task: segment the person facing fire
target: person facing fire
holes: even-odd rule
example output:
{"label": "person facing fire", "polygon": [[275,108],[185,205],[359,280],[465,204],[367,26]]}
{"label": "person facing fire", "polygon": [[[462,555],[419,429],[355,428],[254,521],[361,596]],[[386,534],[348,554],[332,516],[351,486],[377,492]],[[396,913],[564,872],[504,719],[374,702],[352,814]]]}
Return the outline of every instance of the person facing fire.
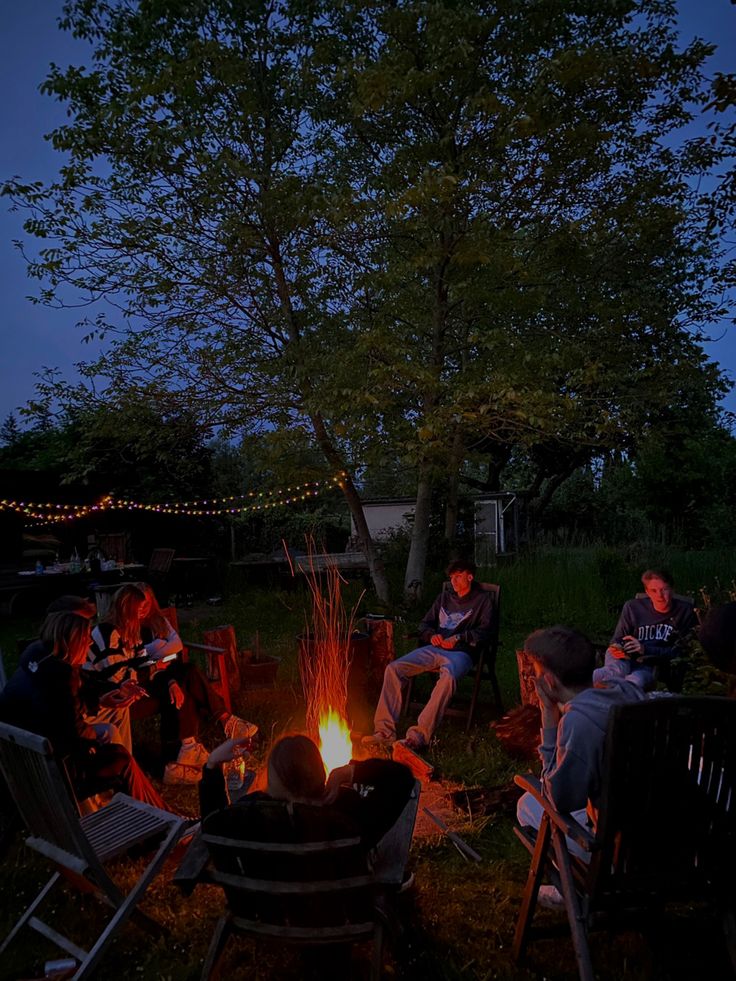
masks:
{"label": "person facing fire", "polygon": [[395,823],[410,798],[415,781],[408,768],[394,761],[371,758],[336,767],[326,779],[325,766],[317,746],[308,736],[296,734],[283,736],[272,746],[267,763],[267,789],[245,795],[232,804],[228,803],[222,765],[238,759],[249,740],[228,739],[210,753],[199,785],[200,807],[204,831],[208,834],[249,840],[306,842],[358,837],[367,853]]}
{"label": "person facing fire", "polygon": [[640,661],[642,657],[651,656],[670,659],[676,656],[684,639],[698,624],[692,603],[674,596],[672,577],[665,571],[649,569],[643,573],[642,580],[646,596],[626,601],[605,656],[604,667],[595,671],[594,680],[600,682],[613,678],[623,678],[644,688],[652,687],[654,680],[653,669]]}
{"label": "person facing fire", "polygon": [[425,672],[438,671],[439,677],[428,702],[418,717],[417,724],[409,728],[403,741],[411,750],[422,751],[427,747],[461,678],[472,668],[482,645],[489,640],[493,612],[491,595],[474,582],[476,567],[471,560],[457,559],[450,563],[446,571],[451,588],[442,590],[419,626],[419,635],[425,644],[387,665],[374,718],[374,733],[364,738],[364,745],[389,745],[396,741],[396,724],[401,711],[403,694],[410,678]]}
{"label": "person facing fire", "polygon": [[[214,838],[207,843],[214,866],[223,872],[245,874],[251,879],[300,883],[372,875],[375,882],[385,883],[388,895],[408,888],[413,878],[404,874],[412,826],[404,827],[400,818],[413,793],[414,779],[408,768],[394,761],[378,759],[356,760],[332,770],[328,777],[317,745],[305,735],[285,735],[274,744],[268,757],[266,790],[247,793],[229,804],[222,766],[239,759],[248,742],[230,738],[210,753],[199,787],[203,833]],[[287,908],[282,909],[272,896],[259,892],[247,897],[233,889],[228,895],[229,908],[245,918],[287,915],[292,926],[306,923],[345,928],[346,913],[362,910],[359,893],[326,889],[303,895],[297,890]],[[303,948],[301,977],[337,981],[353,976],[349,941]],[[290,845],[342,841],[340,849],[318,848],[297,855],[289,851],[248,849],[244,856],[231,846],[217,844],[222,837],[238,841]],[[187,890],[191,884],[179,875],[176,880]]]}

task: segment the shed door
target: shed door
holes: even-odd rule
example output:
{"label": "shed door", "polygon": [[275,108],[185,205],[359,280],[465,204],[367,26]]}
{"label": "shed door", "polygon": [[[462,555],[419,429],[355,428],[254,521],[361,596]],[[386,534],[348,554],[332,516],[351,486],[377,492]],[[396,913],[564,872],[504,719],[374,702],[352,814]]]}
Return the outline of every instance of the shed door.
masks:
{"label": "shed door", "polygon": [[478,501],[475,505],[475,562],[477,566],[485,566],[492,563],[498,551],[498,508],[499,502],[495,500],[489,501]]}

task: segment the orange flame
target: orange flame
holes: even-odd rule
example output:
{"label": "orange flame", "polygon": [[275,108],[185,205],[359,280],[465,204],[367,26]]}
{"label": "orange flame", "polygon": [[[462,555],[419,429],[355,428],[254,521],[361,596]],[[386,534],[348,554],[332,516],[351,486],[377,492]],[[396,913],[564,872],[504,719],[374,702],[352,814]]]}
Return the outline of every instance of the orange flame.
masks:
{"label": "orange flame", "polygon": [[352,756],[352,746],[349,729],[344,719],[333,708],[329,708],[320,715],[318,728],[319,734],[319,748],[327,773],[338,767],[349,763]]}

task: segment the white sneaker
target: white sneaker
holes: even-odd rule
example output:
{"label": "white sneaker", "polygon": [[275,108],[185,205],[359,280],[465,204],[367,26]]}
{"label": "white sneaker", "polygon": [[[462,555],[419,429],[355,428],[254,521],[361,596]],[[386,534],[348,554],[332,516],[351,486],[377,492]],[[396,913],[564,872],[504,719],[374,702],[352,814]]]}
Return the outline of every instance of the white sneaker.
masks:
{"label": "white sneaker", "polygon": [[230,715],[223,727],[227,738],[240,740],[253,738],[258,732],[258,726],[252,723],[242,719],[235,715]]}
{"label": "white sneaker", "polygon": [[547,909],[558,910],[565,910],[565,905],[564,898],[555,886],[549,885],[541,885],[538,894],[538,904]]}
{"label": "white sneaker", "polygon": [[422,753],[426,751],[427,745],[421,735],[415,732],[407,732],[407,733],[404,739],[398,740],[399,744],[402,745],[416,753]]}
{"label": "white sneaker", "polygon": [[200,742],[195,742],[190,744],[182,744],[176,762],[188,766],[202,768],[206,763],[210,753],[205,748]]}
{"label": "white sneaker", "polygon": [[192,766],[178,762],[170,762],[166,764],[163,781],[167,785],[186,785],[197,784],[200,782],[202,774],[202,768],[198,766]]}

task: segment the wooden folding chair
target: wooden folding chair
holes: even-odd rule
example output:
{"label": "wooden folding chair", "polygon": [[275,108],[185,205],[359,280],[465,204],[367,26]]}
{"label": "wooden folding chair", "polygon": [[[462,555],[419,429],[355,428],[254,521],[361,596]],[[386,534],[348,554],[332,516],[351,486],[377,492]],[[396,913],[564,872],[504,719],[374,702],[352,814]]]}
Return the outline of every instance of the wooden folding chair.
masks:
{"label": "wooden folding chair", "polygon": [[152,550],[147,569],[149,575],[158,576],[164,576],[169,573],[173,560],[175,554],[175,550],[171,548],[157,548]]}
{"label": "wooden folding chair", "polygon": [[[473,689],[470,701],[467,705],[451,704],[445,711],[444,716],[465,719],[465,732],[470,732],[473,722],[483,679],[491,681],[496,711],[500,714],[504,713],[501,692],[495,669],[499,643],[500,617],[500,585],[488,583],[477,583],[483,590],[491,594],[493,613],[488,641],[478,648],[476,665],[474,671]],[[410,678],[404,696],[404,714],[409,710],[414,712],[421,711],[425,703],[412,701],[413,686],[414,678]],[[443,590],[451,588],[449,583],[445,583]]]}
{"label": "wooden folding chair", "polygon": [[387,904],[402,882],[411,843],[421,789],[416,781],[412,793],[397,820],[367,856],[359,838],[303,843],[273,843],[232,839],[199,833],[192,842],[173,880],[188,892],[200,882],[221,885],[228,900],[228,909],[217,923],[201,977],[216,977],[228,938],[237,931],[291,944],[324,945],[373,939],[371,979],[380,979],[383,941],[383,921]]}
{"label": "wooden folding chair", "polygon": [[[590,833],[569,816],[559,812],[534,777],[515,777],[517,784],[534,796],[544,809],[539,831],[516,829],[532,859],[517,924],[513,952],[520,959],[532,934],[532,920],[542,879],[547,878],[562,893],[581,979],[590,981],[594,978],[587,931],[601,919],[608,925],[622,924],[632,917],[638,929],[654,918],[668,901],[712,901],[721,914],[734,970],[736,966],[733,884],[736,873],[736,701],[723,698],[663,697],[616,708],[611,712],[606,738],[602,775],[602,793],[595,833]],[[574,841],[590,858],[587,862],[570,854],[567,839]]]}
{"label": "wooden folding chair", "polygon": [[[293,945],[331,945],[373,939],[371,979],[380,979],[383,939],[382,918],[376,903],[380,886],[368,870],[360,839],[355,838],[297,844],[245,841],[204,834],[193,841],[174,881],[216,884],[225,891],[229,908],[216,924],[201,976],[202,981],[217,977],[228,939],[235,931]],[[285,866],[289,868],[289,878],[276,877]]]}
{"label": "wooden folding chair", "polygon": [[238,662],[238,651],[235,631],[233,625],[225,625],[203,632],[204,645],[188,645],[192,648],[202,650],[206,655],[206,671],[208,680],[220,694],[229,712],[231,712],[232,692],[240,690],[240,674]]}
{"label": "wooden folding chair", "polygon": [[[125,794],[116,794],[108,805],[81,818],[73,802],[65,776],[54,758],[51,746],[46,738],[0,723],[0,767],[28,832],[26,844],[48,859],[57,869],[18,921],[0,946],[1,956],[22,928],[27,926],[45,937],[79,962],[74,980],[91,976],[121,926],[131,917],[146,930],[161,931],[160,925],[135,907],[180,837],[185,821],[178,816],[133,799]],[[60,879],[94,894],[114,910],[112,917],[87,951],[35,915]],[[125,895],[103,867],[108,862],[147,842],[158,845],[156,853],[129,892]]]}

